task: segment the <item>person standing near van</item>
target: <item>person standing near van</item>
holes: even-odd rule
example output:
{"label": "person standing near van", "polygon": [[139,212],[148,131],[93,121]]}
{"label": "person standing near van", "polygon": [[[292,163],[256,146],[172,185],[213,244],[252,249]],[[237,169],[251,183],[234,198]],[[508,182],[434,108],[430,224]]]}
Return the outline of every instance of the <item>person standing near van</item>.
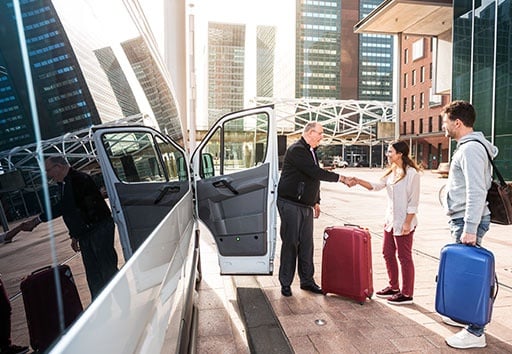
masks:
{"label": "person standing near van", "polygon": [[[445,106],[442,112],[445,135],[457,141],[457,147],[452,158],[446,186],[446,195],[445,206],[449,220],[451,235],[455,242],[471,245],[481,245],[483,237],[490,227],[490,211],[486,203],[487,192],[491,185],[492,177],[492,168],[488,155],[497,156],[497,148],[486,140],[482,132],[475,132],[473,128],[476,118],[476,113],[473,106],[468,102],[459,100],[452,102]],[[462,349],[485,347],[486,341],[483,327],[473,324],[465,325],[454,321],[448,317],[442,316],[443,322],[453,326],[464,327],[461,331],[446,339],[446,343],[452,347]]]}
{"label": "person standing near van", "polygon": [[[87,174],[73,169],[63,156],[55,156],[45,159],[45,167],[47,176],[57,182],[60,187],[60,201],[52,207],[52,218],[62,216],[71,237],[71,247],[76,252],[81,251],[83,261],[86,273],[87,282],[93,299],[95,299],[105,285],[111,280],[118,270],[117,266],[118,258],[114,245],[114,235],[115,227],[110,210],[94,180]],[[32,227],[35,227],[38,223],[48,221],[48,215],[43,212]]]}
{"label": "person standing near van", "polygon": [[322,289],[314,281],[314,273],[313,254],[314,250],[313,239],[313,218],[318,218],[320,214],[320,181],[339,182],[346,183],[346,177],[323,169],[318,165],[318,159],[316,155],[316,150],[323,138],[323,126],[317,122],[309,122],[304,128],[302,137],[288,148],[285,154],[281,176],[279,181],[277,205],[281,220],[280,234],[282,241],[280,260],[279,279],[281,286],[281,292],[283,296],[292,296],[291,286],[297,265],[301,289],[322,295]]}
{"label": "person standing near van", "polygon": [[[416,215],[418,210],[420,191],[420,167],[409,157],[409,147],[405,141],[395,141],[388,146],[387,155],[389,168],[378,182],[370,182],[354,177],[350,178],[349,185],[354,185],[358,184],[369,190],[377,191],[386,188],[388,200],[385,219],[383,243],[382,249],[389,279],[389,285],[376,293],[376,297],[386,298],[388,303],[395,305],[413,304],[413,299],[415,272],[412,251],[413,239],[417,223]],[[398,263],[400,263],[402,278],[402,287],[399,286],[399,274]]]}

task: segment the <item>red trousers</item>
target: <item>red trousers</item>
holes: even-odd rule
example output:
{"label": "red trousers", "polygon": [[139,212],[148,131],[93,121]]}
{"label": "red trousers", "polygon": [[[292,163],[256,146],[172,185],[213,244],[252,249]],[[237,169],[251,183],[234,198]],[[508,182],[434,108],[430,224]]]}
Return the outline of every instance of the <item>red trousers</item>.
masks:
{"label": "red trousers", "polygon": [[[408,235],[394,236],[393,233],[393,229],[389,232],[384,230],[383,249],[383,254],[389,279],[389,285],[394,289],[401,289],[402,294],[409,297],[413,297],[415,271],[412,256],[412,249],[414,230],[411,231]],[[400,265],[402,276],[402,287],[399,286],[399,274],[398,261]]]}

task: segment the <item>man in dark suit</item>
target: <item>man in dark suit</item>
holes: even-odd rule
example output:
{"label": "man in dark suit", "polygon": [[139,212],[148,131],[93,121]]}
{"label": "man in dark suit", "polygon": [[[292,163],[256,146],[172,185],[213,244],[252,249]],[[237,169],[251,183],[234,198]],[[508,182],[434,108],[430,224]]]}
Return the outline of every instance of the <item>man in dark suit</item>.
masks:
{"label": "man in dark suit", "polygon": [[319,191],[320,181],[339,182],[345,183],[349,180],[342,175],[324,170],[318,164],[318,159],[316,155],[316,149],[323,138],[323,126],[317,122],[309,122],[305,127],[301,138],[287,149],[284,157],[284,161],[278,188],[278,198],[277,205],[281,220],[281,227],[280,231],[282,242],[280,261],[279,278],[281,285],[281,292],[283,296],[292,296],[291,287],[295,273],[296,265],[298,260],[298,271],[301,289],[322,295],[322,289],[314,282],[313,245],[313,218],[317,218],[320,213],[320,195]]}
{"label": "man in dark suit", "polygon": [[[52,218],[62,216],[71,237],[71,247],[76,252],[81,251],[83,261],[85,268],[88,285],[93,299],[98,295],[104,286],[108,283],[118,270],[117,265],[118,258],[114,246],[114,235],[115,227],[110,210],[101,193],[90,175],[72,168],[63,156],[54,156],[46,159],[45,166],[47,176],[57,182],[61,189],[60,201],[52,206]],[[39,216],[38,222],[48,221],[49,217],[45,212]]]}

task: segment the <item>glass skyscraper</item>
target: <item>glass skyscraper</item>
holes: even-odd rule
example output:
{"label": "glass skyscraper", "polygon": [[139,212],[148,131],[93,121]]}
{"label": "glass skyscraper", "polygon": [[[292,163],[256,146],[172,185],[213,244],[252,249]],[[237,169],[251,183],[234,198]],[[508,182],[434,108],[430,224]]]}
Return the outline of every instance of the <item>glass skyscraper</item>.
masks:
{"label": "glass skyscraper", "polygon": [[341,21],[341,0],[309,1],[297,0],[296,41],[296,98],[312,98],[316,99],[333,98],[340,99],[341,83],[340,55],[341,49],[340,45]]}
{"label": "glass skyscraper", "polygon": [[245,25],[218,23],[210,22],[208,25],[208,126],[212,125],[222,116],[230,112],[243,109],[244,99],[245,32]]}
{"label": "glass skyscraper", "polygon": [[256,95],[259,97],[274,97],[274,73],[275,51],[275,43],[276,29],[272,26],[257,26],[257,60]]}
{"label": "glass skyscraper", "polygon": [[[42,139],[48,139],[102,123],[141,113],[145,114],[152,118],[158,127],[178,140],[182,140],[176,104],[170,90],[161,62],[146,40],[151,36],[140,32],[133,22],[125,5],[120,1],[78,0],[71,3],[46,0],[25,0],[20,2],[28,61],[33,83],[35,102]],[[15,13],[12,1],[1,1],[0,6],[0,65],[3,69],[0,78],[0,152],[35,142],[32,112],[30,105],[23,58],[19,40]]]}
{"label": "glass skyscraper", "polygon": [[471,101],[475,107],[477,114],[475,130],[481,130],[499,149],[499,153],[495,161],[505,178],[509,180],[512,176],[512,167],[510,163],[512,155],[512,62],[509,58],[512,47],[512,0],[486,0],[471,2],[460,0],[454,0],[453,49],[452,99],[461,99]]}
{"label": "glass skyscraper", "polygon": [[[359,48],[359,76],[358,99],[365,100],[393,101],[393,37],[389,35],[379,34],[369,34],[365,33],[360,35]],[[364,18],[380,4],[383,0],[360,0],[360,19]]]}
{"label": "glass skyscraper", "polygon": [[327,98],[392,101],[393,83],[393,39],[390,35],[372,34],[366,34],[358,35],[353,33],[353,27],[359,19],[363,18],[381,3],[381,0],[337,0],[325,1],[297,0],[296,50],[296,98],[306,98],[323,99]]}

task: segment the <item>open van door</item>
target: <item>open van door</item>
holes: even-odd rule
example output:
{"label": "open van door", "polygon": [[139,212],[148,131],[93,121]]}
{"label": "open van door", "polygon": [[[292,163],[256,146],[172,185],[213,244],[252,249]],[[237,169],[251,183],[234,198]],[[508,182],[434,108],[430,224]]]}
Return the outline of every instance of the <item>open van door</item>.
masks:
{"label": "open van door", "polygon": [[[128,260],[176,205],[180,203],[188,208],[192,209],[192,203],[185,203],[181,200],[190,192],[190,185],[185,152],[181,146],[152,128],[144,126],[135,126],[94,128],[94,139],[114,219],[118,227],[120,240],[122,246],[125,259]],[[192,211],[181,211],[181,215],[188,215],[192,219]],[[180,239],[181,227],[172,232],[177,234],[176,239]],[[187,225],[189,220],[183,220]]]}
{"label": "open van door", "polygon": [[193,175],[196,194],[196,210],[198,216],[212,234],[217,245],[220,269],[222,274],[272,274],[273,270],[276,240],[276,209],[278,174],[277,155],[277,137],[273,106],[264,106],[225,115],[215,124],[197,147],[192,156]]}

